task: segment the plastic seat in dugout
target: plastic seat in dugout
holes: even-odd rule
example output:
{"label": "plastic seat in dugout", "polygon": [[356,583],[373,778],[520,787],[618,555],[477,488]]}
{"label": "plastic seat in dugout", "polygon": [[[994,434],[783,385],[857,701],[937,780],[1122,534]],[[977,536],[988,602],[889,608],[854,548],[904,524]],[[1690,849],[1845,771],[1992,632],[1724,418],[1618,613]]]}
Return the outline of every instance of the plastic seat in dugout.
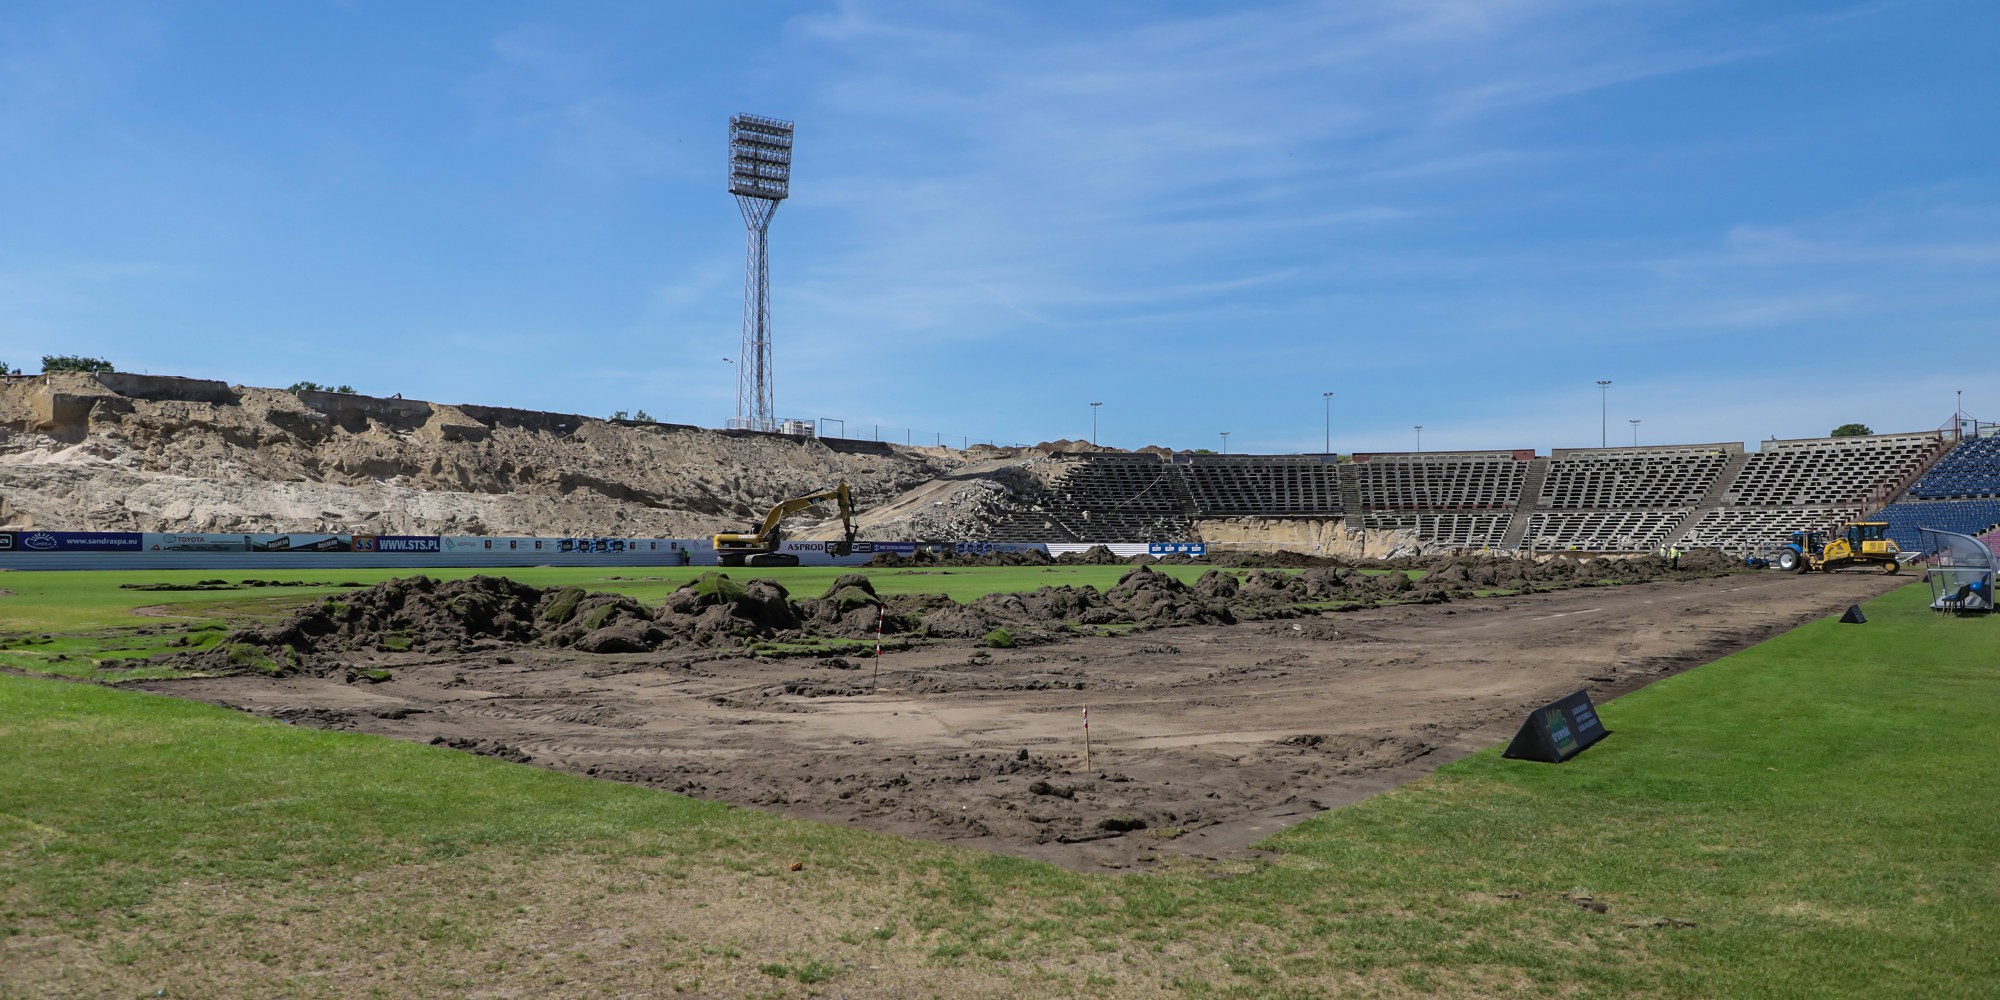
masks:
{"label": "plastic seat in dugout", "polygon": [[1919,532],[1928,566],[1925,576],[1932,593],[1931,607],[1935,611],[1955,614],[1992,612],[1996,570],[2000,568],[2000,561],[1984,543],[1968,535],[1920,527]]}

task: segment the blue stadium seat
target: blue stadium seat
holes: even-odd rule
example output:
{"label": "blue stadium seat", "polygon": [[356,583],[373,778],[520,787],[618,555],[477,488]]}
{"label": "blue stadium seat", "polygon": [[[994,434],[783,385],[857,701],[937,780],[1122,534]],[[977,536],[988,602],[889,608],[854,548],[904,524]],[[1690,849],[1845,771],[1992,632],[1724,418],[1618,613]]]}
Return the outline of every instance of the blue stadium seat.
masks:
{"label": "blue stadium seat", "polygon": [[1913,499],[1946,499],[2000,497],[2000,437],[1983,437],[1962,441],[1938,461],[1907,493]]}
{"label": "blue stadium seat", "polygon": [[1918,528],[1927,528],[1977,536],[1995,525],[2000,525],[2000,498],[1944,501],[1908,501],[1892,504],[1870,516],[1869,520],[1885,521],[1890,525],[1884,533],[1906,551],[1918,551],[1922,548]]}

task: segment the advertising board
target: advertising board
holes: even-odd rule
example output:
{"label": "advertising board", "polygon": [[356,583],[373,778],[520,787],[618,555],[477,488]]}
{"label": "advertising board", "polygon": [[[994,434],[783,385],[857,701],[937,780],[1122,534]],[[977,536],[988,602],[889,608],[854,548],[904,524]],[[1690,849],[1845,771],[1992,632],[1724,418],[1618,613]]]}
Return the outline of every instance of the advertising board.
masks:
{"label": "advertising board", "polygon": [[353,540],[353,551],[365,553],[399,554],[410,553],[438,553],[442,551],[441,538],[436,536],[367,535],[354,535]]}
{"label": "advertising board", "polygon": [[1577,691],[1531,712],[1503,752],[1504,758],[1558,763],[1568,760],[1602,739],[1609,733],[1599,717],[1586,689]]}
{"label": "advertising board", "polygon": [[852,566],[867,563],[874,555],[873,547],[869,546],[865,551],[859,542],[845,555],[836,554],[838,543],[822,541],[784,541],[779,547],[780,552],[797,557],[801,565],[814,566],[826,566],[833,565]]}
{"label": "advertising board", "polygon": [[1206,554],[1206,546],[1204,542],[1153,542],[1148,544],[1148,553],[1155,556],[1166,555],[1183,555],[1195,558],[1203,558]]}
{"label": "advertising board", "polygon": [[324,534],[283,534],[279,535],[247,535],[250,552],[344,552],[353,551],[349,536]]}
{"label": "advertising board", "polygon": [[172,533],[145,533],[144,548],[150,552],[241,552],[250,550],[250,536],[243,534],[194,534]]}
{"label": "advertising board", "polygon": [[559,550],[558,539],[527,536],[446,536],[439,539],[441,552],[465,554],[478,553],[484,555],[506,552],[527,553],[542,551],[553,553]]}
{"label": "advertising board", "polygon": [[36,553],[42,552],[144,552],[144,535],[136,532],[73,532],[25,531],[10,535],[12,551]]}

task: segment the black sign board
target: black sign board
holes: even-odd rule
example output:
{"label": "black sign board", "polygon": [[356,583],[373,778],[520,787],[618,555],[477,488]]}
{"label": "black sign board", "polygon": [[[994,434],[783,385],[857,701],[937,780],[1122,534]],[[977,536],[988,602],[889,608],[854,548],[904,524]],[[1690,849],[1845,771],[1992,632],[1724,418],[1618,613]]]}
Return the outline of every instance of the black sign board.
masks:
{"label": "black sign board", "polygon": [[1532,711],[1503,753],[1505,758],[1547,762],[1561,762],[1571,758],[1608,735],[1586,690],[1580,690]]}

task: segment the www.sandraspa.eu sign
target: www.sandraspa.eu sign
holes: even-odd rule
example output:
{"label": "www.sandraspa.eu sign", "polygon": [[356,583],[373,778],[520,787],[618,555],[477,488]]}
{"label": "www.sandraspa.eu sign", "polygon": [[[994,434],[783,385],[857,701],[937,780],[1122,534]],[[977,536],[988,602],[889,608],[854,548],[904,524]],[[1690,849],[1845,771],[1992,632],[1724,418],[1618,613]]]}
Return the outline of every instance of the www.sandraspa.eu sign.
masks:
{"label": "www.sandraspa.eu sign", "polygon": [[111,552],[118,551],[135,552],[142,551],[144,538],[141,533],[119,532],[71,532],[25,531],[0,533],[0,551],[41,552]]}

